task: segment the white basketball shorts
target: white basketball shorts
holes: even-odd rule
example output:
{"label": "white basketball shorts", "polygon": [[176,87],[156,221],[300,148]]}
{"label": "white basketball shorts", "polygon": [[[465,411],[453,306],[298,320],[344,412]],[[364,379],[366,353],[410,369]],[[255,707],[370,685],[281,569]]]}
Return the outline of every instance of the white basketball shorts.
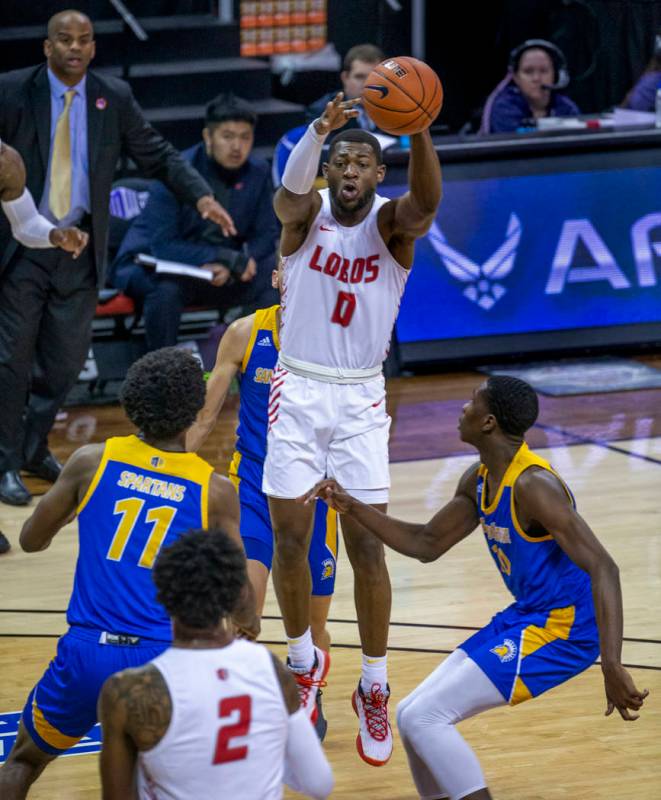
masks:
{"label": "white basketball shorts", "polygon": [[336,479],[353,497],[372,504],[387,503],[390,483],[388,451],[390,420],[385,407],[385,382],[383,376],[358,384],[331,383],[296,375],[284,369],[278,364],[273,374],[269,404],[269,416],[266,459],[264,467],[262,490],[269,496],[286,499],[296,498],[306,493],[319,481],[327,477]]}

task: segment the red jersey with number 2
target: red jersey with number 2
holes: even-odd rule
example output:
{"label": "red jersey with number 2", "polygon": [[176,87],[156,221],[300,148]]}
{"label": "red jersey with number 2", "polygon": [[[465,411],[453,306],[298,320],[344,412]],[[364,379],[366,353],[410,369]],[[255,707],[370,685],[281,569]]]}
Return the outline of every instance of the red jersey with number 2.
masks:
{"label": "red jersey with number 2", "polygon": [[288,714],[270,654],[264,645],[236,639],[227,647],[215,649],[198,649],[170,648],[152,662],[160,671],[167,685],[172,703],[171,721],[165,735],[155,747],[139,754],[139,800],[203,800],[279,800],[283,795],[283,777],[288,725]]}
{"label": "red jersey with number 2", "polygon": [[341,226],[332,215],[328,188],[320,191],[323,203],[301,247],[294,253],[284,258],[283,284],[280,341],[283,355],[313,364],[346,369],[369,369],[381,363],[387,355],[391,334],[409,272],[392,257],[378,230],[377,218],[378,210],[389,199],[376,194],[370,212],[360,224],[350,227]]}

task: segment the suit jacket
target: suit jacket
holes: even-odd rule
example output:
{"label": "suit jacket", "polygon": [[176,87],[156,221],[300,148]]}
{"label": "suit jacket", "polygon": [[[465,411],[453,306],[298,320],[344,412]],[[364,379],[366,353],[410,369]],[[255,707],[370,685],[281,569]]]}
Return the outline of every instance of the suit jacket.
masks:
{"label": "suit jacket", "polygon": [[[208,184],[145,119],[127,83],[116,78],[103,76],[90,69],[86,83],[89,175],[92,228],[91,255],[94,259],[99,287],[104,285],[106,253],[109,218],[109,198],[113,177],[121,152],[129,155],[146,177],[157,178],[167,185],[181,201],[193,204],[201,197],[212,193]],[[43,193],[48,166],[51,127],[50,90],[46,64],[0,74],[0,138],[19,151],[26,165],[27,185],[38,205]],[[16,251],[18,243],[13,240],[7,218],[0,212],[0,271],[5,267]]]}

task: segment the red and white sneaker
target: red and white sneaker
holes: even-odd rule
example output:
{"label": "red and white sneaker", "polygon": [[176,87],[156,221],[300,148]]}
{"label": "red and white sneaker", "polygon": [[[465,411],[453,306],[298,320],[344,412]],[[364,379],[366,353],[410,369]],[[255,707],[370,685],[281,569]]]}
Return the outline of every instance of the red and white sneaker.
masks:
{"label": "red and white sneaker", "polygon": [[374,766],[380,766],[386,764],[391,757],[393,746],[392,730],[389,722],[387,705],[390,694],[389,686],[383,691],[380,683],[373,683],[370,690],[367,694],[363,691],[360,681],[352,696],[352,702],[353,708],[359,719],[359,731],[356,741],[358,753],[365,762]]}
{"label": "red and white sneaker", "polygon": [[315,726],[319,713],[316,700],[319,689],[326,686],[325,679],[330,667],[330,654],[315,646],[315,659],[312,669],[307,672],[300,672],[293,668],[288,659],[287,665],[297,682],[301,706],[307,713],[311,721]]}

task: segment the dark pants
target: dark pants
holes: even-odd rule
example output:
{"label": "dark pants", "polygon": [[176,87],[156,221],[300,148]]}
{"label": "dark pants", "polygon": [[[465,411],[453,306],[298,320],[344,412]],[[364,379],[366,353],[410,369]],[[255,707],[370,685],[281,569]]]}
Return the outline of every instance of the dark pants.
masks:
{"label": "dark pants", "polygon": [[97,299],[96,279],[89,246],[76,261],[68,254],[56,249],[36,250],[21,248],[0,275],[0,472],[20,469],[23,465],[40,462],[47,453],[47,437],[62,402],[75,382],[87,356],[91,335],[91,326]]}
{"label": "dark pants", "polygon": [[114,273],[113,284],[122,290],[143,308],[146,344],[149,351],[176,344],[181,314],[186,306],[216,306],[221,312],[235,306],[242,306],[247,314],[259,308],[279,303],[278,292],[271,287],[271,274],[274,267],[274,255],[258,261],[256,274],[252,281],[245,283],[237,281],[228,286],[215,287],[203,280],[171,275],[157,275],[154,271],[133,263],[119,264]]}

